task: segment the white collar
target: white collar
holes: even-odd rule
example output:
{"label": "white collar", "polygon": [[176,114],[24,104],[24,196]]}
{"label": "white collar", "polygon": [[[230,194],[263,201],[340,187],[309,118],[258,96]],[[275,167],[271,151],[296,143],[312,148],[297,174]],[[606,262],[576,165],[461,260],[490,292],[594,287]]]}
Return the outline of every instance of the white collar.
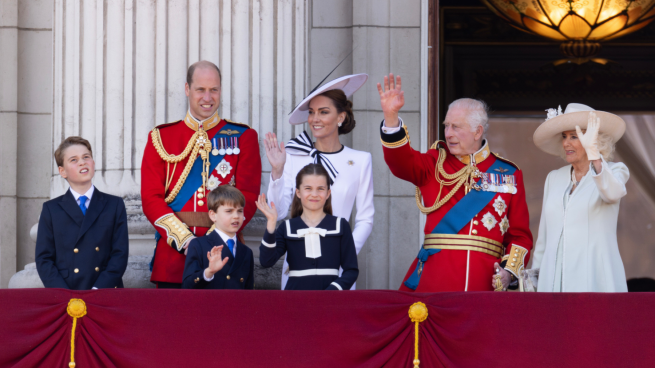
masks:
{"label": "white collar", "polygon": [[230,237],[226,234],[217,228],[215,228],[216,233],[220,236],[224,243],[227,245],[227,241],[228,239],[232,239],[234,242],[236,247],[237,241],[236,233],[234,237]]}
{"label": "white collar", "polygon": [[[87,197],[87,201],[90,201],[94,192],[94,185],[92,185],[89,190],[85,193],[83,194]],[[69,188],[74,197],[76,201],[79,201],[79,197],[83,195],[82,194],[80,194],[73,190],[72,188],[73,187]]]}
{"label": "white collar", "polygon": [[214,116],[214,114],[208,118],[203,120],[200,120],[195,117],[190,111],[190,109],[188,109],[188,114],[193,120],[199,124],[199,126],[204,126],[203,123],[208,120]]}

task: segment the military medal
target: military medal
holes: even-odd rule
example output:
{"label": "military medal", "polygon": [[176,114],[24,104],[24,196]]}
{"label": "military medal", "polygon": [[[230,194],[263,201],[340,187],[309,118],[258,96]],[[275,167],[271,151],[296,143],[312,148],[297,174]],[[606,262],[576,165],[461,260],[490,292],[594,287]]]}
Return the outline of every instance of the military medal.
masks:
{"label": "military medal", "polygon": [[233,150],[233,154],[238,155],[240,152],[240,150],[238,146],[238,138],[236,137],[234,137],[234,144],[235,148]]}
{"label": "military medal", "polygon": [[213,138],[212,141],[213,148],[211,152],[213,154],[211,155],[217,156],[219,153],[219,151],[217,147],[217,139],[215,138]]}
{"label": "military medal", "polygon": [[224,143],[223,138],[219,138],[220,145],[219,154],[223,156],[226,154],[226,151],[224,147]]}
{"label": "military medal", "polygon": [[231,155],[233,154],[232,141],[231,136],[230,138],[226,138],[226,147],[227,145],[226,153],[227,155]]}

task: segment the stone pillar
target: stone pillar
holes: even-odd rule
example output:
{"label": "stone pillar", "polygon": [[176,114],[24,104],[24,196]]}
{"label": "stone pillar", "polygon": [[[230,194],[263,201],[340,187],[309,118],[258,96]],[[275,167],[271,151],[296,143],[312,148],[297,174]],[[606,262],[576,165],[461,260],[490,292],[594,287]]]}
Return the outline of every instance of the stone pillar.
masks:
{"label": "stone pillar", "polygon": [[373,170],[376,214],[372,233],[359,259],[365,268],[364,280],[368,289],[397,289],[412,261],[416,256],[421,242],[423,230],[421,217],[414,200],[414,186],[393,176],[385,163],[379,137],[379,126],[383,118],[376,83],[383,83],[383,77],[391,72],[402,77],[405,94],[405,103],[400,115],[409,129],[412,148],[419,150],[427,148],[427,122],[421,101],[422,87],[427,81],[427,76],[422,74],[421,60],[425,54],[420,30],[428,24],[422,24],[422,12],[427,12],[426,2],[419,0],[354,0],[352,42],[355,47],[352,69],[353,73],[365,72],[369,74],[369,81],[353,100],[358,124],[353,133],[353,148],[371,152],[373,157]]}
{"label": "stone pillar", "polygon": [[0,66],[0,126],[2,130],[0,136],[0,287],[6,288],[11,277],[16,271],[16,260],[17,198],[16,185],[17,163],[16,159],[17,151],[17,137],[18,103],[17,95],[18,43],[18,4],[17,0],[0,1]]}

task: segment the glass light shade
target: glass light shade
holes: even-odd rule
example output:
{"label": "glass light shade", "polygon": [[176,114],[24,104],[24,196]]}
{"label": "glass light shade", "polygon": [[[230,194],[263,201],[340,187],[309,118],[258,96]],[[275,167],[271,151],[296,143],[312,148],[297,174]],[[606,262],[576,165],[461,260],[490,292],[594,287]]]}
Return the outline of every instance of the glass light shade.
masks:
{"label": "glass light shade", "polygon": [[618,37],[635,31],[643,27],[655,19],[655,0],[482,0],[491,10],[514,26],[524,31],[559,41],[585,41],[598,42]]}

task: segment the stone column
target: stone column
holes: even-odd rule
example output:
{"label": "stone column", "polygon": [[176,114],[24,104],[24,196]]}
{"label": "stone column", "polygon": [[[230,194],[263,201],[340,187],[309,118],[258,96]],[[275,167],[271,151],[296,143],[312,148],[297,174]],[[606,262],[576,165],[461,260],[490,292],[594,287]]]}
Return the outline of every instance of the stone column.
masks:
{"label": "stone column", "polygon": [[10,278],[16,271],[16,232],[17,224],[16,217],[17,213],[16,186],[17,162],[16,158],[17,148],[17,129],[18,101],[17,97],[18,41],[18,8],[17,0],[0,1],[0,66],[0,126],[2,130],[0,136],[0,287],[6,288]]}
{"label": "stone column", "polygon": [[379,137],[379,127],[383,118],[376,83],[383,83],[383,77],[391,72],[402,76],[405,104],[400,114],[410,133],[412,148],[419,150],[427,148],[427,120],[421,103],[422,87],[427,81],[427,76],[423,74],[422,62],[425,42],[421,36],[421,30],[428,25],[422,23],[422,12],[427,13],[427,2],[419,0],[353,0],[353,44],[356,48],[353,60],[353,73],[365,72],[369,74],[369,81],[354,99],[358,126],[353,133],[353,148],[371,152],[373,157],[373,170],[376,214],[372,233],[360,257],[360,262],[365,264],[366,289],[397,289],[412,261],[416,256],[421,242],[423,230],[421,217],[414,200],[414,186],[393,176],[385,163]]}

